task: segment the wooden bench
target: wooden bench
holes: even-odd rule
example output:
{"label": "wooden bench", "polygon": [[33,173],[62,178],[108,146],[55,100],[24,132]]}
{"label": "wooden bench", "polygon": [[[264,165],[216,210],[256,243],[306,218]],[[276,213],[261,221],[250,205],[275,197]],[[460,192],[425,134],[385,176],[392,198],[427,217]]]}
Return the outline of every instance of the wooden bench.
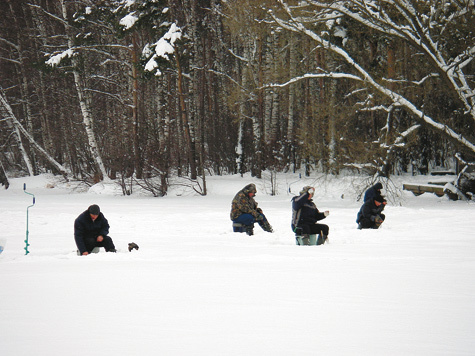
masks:
{"label": "wooden bench", "polygon": [[439,176],[452,175],[456,175],[455,171],[448,170],[446,171],[432,171],[430,174],[433,176]]}
{"label": "wooden bench", "polygon": [[444,196],[445,192],[444,191],[444,186],[443,186],[439,184],[427,184],[423,185],[413,184],[403,184],[403,190],[406,190],[411,191],[414,195],[418,196],[426,192],[434,193],[435,194],[440,197]]}

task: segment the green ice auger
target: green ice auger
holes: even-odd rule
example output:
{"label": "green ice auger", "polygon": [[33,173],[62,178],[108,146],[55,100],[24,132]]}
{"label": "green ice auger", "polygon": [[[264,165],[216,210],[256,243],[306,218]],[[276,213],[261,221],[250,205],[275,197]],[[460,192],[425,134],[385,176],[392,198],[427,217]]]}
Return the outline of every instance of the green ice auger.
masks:
{"label": "green ice auger", "polygon": [[25,248],[24,248],[26,252],[25,255],[26,255],[29,253],[28,248],[29,245],[28,240],[29,232],[28,228],[29,222],[28,215],[29,217],[29,208],[34,206],[35,204],[35,197],[33,194],[26,192],[26,183],[24,183],[24,193],[25,193],[32,196],[33,198],[33,204],[27,207],[27,211],[26,230],[26,238],[25,242],[26,244]]}

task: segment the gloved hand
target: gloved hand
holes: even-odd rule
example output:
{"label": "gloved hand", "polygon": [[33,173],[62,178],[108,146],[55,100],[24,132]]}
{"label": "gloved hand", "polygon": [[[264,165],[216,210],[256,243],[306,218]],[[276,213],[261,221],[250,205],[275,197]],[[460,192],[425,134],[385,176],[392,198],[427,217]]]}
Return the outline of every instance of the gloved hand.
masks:
{"label": "gloved hand", "polygon": [[257,222],[264,231],[272,233],[273,232],[273,228],[272,227],[267,220],[261,220]]}
{"label": "gloved hand", "polygon": [[378,215],[376,215],[375,220],[374,219],[376,225],[378,226],[382,224],[383,222],[382,218]]}
{"label": "gloved hand", "polygon": [[271,233],[273,233],[273,229],[271,225],[266,221],[265,221],[263,225],[264,225],[263,227],[264,231]]}

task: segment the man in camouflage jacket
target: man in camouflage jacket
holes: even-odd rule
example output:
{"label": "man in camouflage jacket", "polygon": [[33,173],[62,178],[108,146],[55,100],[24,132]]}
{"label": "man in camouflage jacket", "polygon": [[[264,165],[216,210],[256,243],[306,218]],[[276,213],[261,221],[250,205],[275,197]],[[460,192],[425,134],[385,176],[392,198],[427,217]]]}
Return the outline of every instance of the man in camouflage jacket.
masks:
{"label": "man in camouflage jacket", "polygon": [[248,227],[247,231],[249,235],[252,235],[252,229],[255,222],[258,222],[264,231],[273,232],[271,225],[270,225],[254,198],[257,192],[255,184],[249,184],[236,194],[232,202],[232,206],[230,216],[231,220],[236,223],[240,223]]}

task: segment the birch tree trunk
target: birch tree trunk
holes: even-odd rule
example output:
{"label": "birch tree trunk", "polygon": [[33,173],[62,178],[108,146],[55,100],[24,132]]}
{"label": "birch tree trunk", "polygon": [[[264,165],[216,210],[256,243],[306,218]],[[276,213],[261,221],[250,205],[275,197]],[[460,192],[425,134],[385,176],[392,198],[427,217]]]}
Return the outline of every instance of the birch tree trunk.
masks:
{"label": "birch tree trunk", "polygon": [[[77,58],[73,51],[74,49],[74,45],[73,36],[67,24],[65,22],[65,29],[67,34],[68,44],[68,50],[73,52],[71,58],[73,69],[74,80],[80,106],[84,126],[87,136],[90,152],[100,176],[96,177],[100,180],[109,180],[109,178],[99,150],[93,127],[93,119],[89,105],[91,100],[86,95],[84,88],[84,82],[81,74],[78,69],[79,63]],[[61,0],[62,12],[63,18],[66,22],[68,18],[67,11],[66,0]]]}
{"label": "birch tree trunk", "polygon": [[137,34],[135,31],[132,35],[132,67],[131,72],[133,105],[132,106],[133,128],[134,156],[134,160],[135,172],[137,179],[142,179],[143,173],[142,156],[141,152],[140,131],[141,127],[140,122],[138,111],[139,100],[138,99],[138,89],[139,91],[137,69],[139,64],[139,60],[138,56],[139,50],[137,42]]}
{"label": "birch tree trunk", "polygon": [[[263,139],[264,129],[263,125],[264,117],[264,95],[265,97],[264,89],[258,89],[257,92],[257,102],[253,107],[252,119],[254,147],[254,154],[255,154],[251,171],[252,175],[258,178],[262,178],[263,164]],[[261,35],[258,35],[256,42],[256,52],[254,61],[257,73],[257,87],[262,88],[264,80],[264,58],[262,39]]]}
{"label": "birch tree trunk", "polygon": [[[38,73],[39,77],[39,88],[37,88],[38,94],[42,109],[40,114],[41,120],[41,124],[42,128],[41,133],[43,139],[43,143],[47,151],[53,152],[53,145],[52,134],[49,123],[48,116],[49,116],[46,95],[46,84],[45,75],[42,71]],[[41,41],[41,45],[45,48],[47,47],[46,36],[47,38],[47,33],[43,19],[38,13],[38,8],[32,6],[31,11],[32,18],[36,28],[39,33],[39,41]],[[39,49],[37,49],[37,61],[40,62],[43,58],[40,59]]]}
{"label": "birch tree trunk", "polygon": [[191,179],[197,179],[197,174],[196,163],[194,157],[193,141],[192,140],[190,130],[190,126],[188,118],[184,96],[183,83],[183,75],[179,59],[178,58],[178,54],[175,54],[176,63],[177,67],[178,74],[178,92],[179,102],[180,114],[184,136],[186,144],[186,151],[188,155],[188,163],[190,167],[190,175]]}
{"label": "birch tree trunk", "polygon": [[191,36],[193,40],[193,53],[190,68],[193,68],[192,73],[192,80],[190,88],[190,101],[192,105],[190,107],[190,121],[192,144],[193,160],[197,162],[196,173],[192,172],[192,179],[196,179],[200,174],[203,181],[202,194],[206,195],[205,159],[204,136],[204,123],[209,112],[206,110],[205,101],[205,97],[209,92],[209,85],[204,74],[205,62],[205,57],[209,49],[202,45],[207,41],[202,37],[206,35],[203,29],[198,25],[204,20],[200,1],[192,0],[191,23]]}
{"label": "birch tree trunk", "polygon": [[[336,133],[336,122],[339,112],[337,97],[337,81],[332,79],[327,79],[327,90],[325,91],[326,103],[320,101],[320,106],[328,105],[326,109],[323,110],[324,114],[323,119],[328,120],[327,124],[328,124],[327,140],[328,144],[328,168],[330,173],[337,174],[338,170],[336,160],[337,156]],[[331,72],[336,71],[336,65],[337,65],[331,56],[327,56],[325,63],[327,67],[323,66],[322,68],[326,69]]]}
{"label": "birch tree trunk", "polygon": [[[264,105],[263,128],[263,141],[265,142],[266,146],[270,146],[271,140],[271,127],[273,111],[273,106],[274,90],[270,88],[265,90],[264,95]],[[274,82],[273,69],[273,65],[275,60],[273,50],[272,39],[270,35],[266,37],[265,44],[262,49],[265,54],[264,56],[263,67],[261,68],[263,80],[272,82]]]}
{"label": "birch tree trunk", "polygon": [[[289,85],[288,100],[289,101],[288,108],[288,112],[286,142],[286,146],[283,151],[287,154],[283,157],[287,157],[288,161],[287,166],[289,169],[292,165],[294,174],[296,170],[295,159],[295,144],[294,133],[295,119],[294,115],[295,111],[295,85]],[[296,72],[297,62],[295,44],[295,35],[291,32],[289,43],[289,74],[290,78],[296,77]]]}
{"label": "birch tree trunk", "polygon": [[34,169],[30,159],[21,139],[20,131],[19,127],[20,123],[15,119],[10,107],[6,110],[4,105],[9,105],[5,103],[3,95],[0,99],[2,106],[0,108],[0,112],[5,119],[7,120],[7,124],[13,132],[13,138],[21,154],[26,166],[29,175],[34,177]]}
{"label": "birch tree trunk", "polygon": [[[237,67],[241,67],[240,75],[241,79],[241,87],[239,97],[239,106],[238,121],[239,119],[238,134],[237,145],[235,149],[237,156],[236,160],[237,166],[237,171],[242,177],[245,172],[244,161],[245,160],[244,153],[244,140],[243,142],[244,136],[243,132],[244,130],[244,126],[247,115],[246,109],[247,95],[244,91],[245,88],[248,88],[249,62],[248,62],[243,65]],[[249,48],[247,43],[244,43],[243,48],[243,58],[249,58]]]}
{"label": "birch tree trunk", "polygon": [[[276,145],[279,124],[280,104],[280,93],[276,90],[272,90],[272,111],[270,119],[270,126],[269,135],[266,139],[272,144],[273,152],[271,153],[274,157],[277,152],[275,149],[275,143]],[[272,54],[273,60],[271,64],[272,78],[273,82],[277,82],[279,72],[281,67],[279,59],[278,48],[279,35],[277,31],[272,34],[271,39],[272,39],[270,48],[266,49]]]}

